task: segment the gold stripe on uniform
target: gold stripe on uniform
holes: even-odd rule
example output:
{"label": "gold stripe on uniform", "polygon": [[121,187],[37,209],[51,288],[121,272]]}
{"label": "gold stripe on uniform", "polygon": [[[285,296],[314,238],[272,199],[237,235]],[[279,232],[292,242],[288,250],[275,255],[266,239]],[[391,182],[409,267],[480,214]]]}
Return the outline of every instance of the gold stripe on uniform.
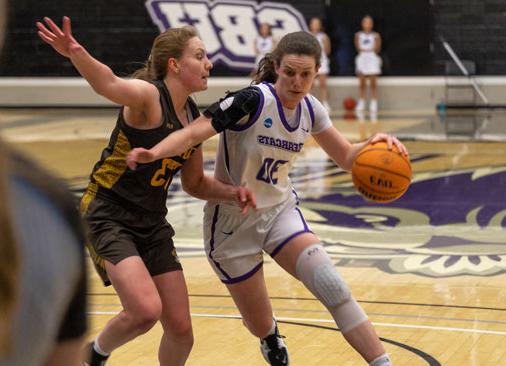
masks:
{"label": "gold stripe on uniform", "polygon": [[127,167],[125,156],[132,149],[127,138],[121,130],[118,134],[114,147],[113,152],[93,174],[93,178],[98,185],[105,188],[111,189],[125,171],[126,171]]}
{"label": "gold stripe on uniform", "polygon": [[[126,170],[127,166],[125,156],[131,149],[130,143],[122,131],[119,131],[114,147],[113,152],[110,156],[106,158],[102,164],[93,174],[94,183],[90,183],[81,200],[80,207],[81,215],[85,214],[90,204],[96,196],[99,185],[110,190]],[[97,254],[89,241],[86,245],[89,251],[92,260],[98,269],[106,270],[105,269],[104,259]]]}

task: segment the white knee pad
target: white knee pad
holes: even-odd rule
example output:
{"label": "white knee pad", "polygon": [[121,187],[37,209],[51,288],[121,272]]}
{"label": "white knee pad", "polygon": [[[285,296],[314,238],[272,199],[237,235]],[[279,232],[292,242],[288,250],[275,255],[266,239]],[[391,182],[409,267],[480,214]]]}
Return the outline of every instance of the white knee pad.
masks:
{"label": "white knee pad", "polygon": [[352,296],[348,287],[331,262],[330,258],[321,244],[314,244],[305,249],[298,257],[296,265],[296,272],[297,276],[305,285],[322,303],[329,310],[341,331],[344,333],[349,331],[367,319],[367,317],[365,313]]}

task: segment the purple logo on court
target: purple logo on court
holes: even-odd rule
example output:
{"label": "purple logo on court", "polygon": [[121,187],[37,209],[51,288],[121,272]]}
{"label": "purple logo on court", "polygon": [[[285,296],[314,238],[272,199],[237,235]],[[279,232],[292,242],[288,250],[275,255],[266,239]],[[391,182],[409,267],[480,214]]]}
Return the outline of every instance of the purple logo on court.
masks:
{"label": "purple logo on court", "polygon": [[280,38],[286,33],[303,30],[308,31],[304,18],[299,11],[288,4],[269,2],[263,2],[259,4],[255,1],[221,0],[210,1],[196,0],[146,0],[146,6],[153,21],[162,32],[169,28],[191,25],[197,29],[207,49],[209,58],[214,63],[223,63],[235,70],[250,70],[255,66],[254,41],[258,33],[258,25],[265,22],[271,25],[272,33],[275,38]]}
{"label": "purple logo on court", "polygon": [[373,266],[391,273],[409,273],[435,277],[447,277],[463,275],[490,276],[506,272],[506,199],[503,192],[506,182],[506,167],[491,168],[487,167],[459,172],[436,172],[414,181],[405,195],[397,201],[386,205],[366,202],[351,185],[346,193],[336,193],[302,201],[302,207],[312,229],[325,244],[327,250],[340,267],[347,264]]}

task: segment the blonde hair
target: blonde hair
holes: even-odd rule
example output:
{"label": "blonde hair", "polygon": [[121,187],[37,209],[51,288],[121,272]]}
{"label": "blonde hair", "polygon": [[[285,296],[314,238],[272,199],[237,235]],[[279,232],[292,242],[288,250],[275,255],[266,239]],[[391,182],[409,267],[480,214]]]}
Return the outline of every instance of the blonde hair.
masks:
{"label": "blonde hair", "polygon": [[0,301],[0,355],[5,355],[11,350],[11,341],[10,337],[11,333],[11,321],[15,306],[17,296],[19,264],[19,256],[9,210],[7,189],[8,165],[6,157],[7,152],[4,143],[0,140],[0,201],[3,203],[0,206]]}
{"label": "blonde hair", "polygon": [[180,28],[170,28],[156,37],[153,43],[150,55],[144,67],[134,72],[132,76],[134,78],[150,81],[151,80],[163,80],[167,74],[167,63],[170,58],[180,59],[191,38],[199,36],[195,28],[191,26],[185,26]]}

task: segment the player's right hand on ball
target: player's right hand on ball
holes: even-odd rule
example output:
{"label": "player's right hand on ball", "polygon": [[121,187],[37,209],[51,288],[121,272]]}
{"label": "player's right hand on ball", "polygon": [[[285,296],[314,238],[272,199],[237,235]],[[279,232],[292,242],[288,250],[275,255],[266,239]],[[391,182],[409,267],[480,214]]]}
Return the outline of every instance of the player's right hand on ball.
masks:
{"label": "player's right hand on ball", "polygon": [[45,42],[52,46],[57,52],[66,57],[71,57],[72,53],[82,49],[82,46],[76,41],[72,35],[70,18],[65,16],[62,22],[63,26],[63,30],[54,23],[50,18],[46,17],[44,19],[45,25],[41,22],[37,22],[36,25],[39,30],[38,33],[39,37]]}
{"label": "player's right hand on ball", "polygon": [[156,158],[153,153],[149,150],[144,148],[135,148],[126,154],[126,162],[128,167],[133,170],[136,169],[138,163],[148,163],[153,161],[157,159]]}

